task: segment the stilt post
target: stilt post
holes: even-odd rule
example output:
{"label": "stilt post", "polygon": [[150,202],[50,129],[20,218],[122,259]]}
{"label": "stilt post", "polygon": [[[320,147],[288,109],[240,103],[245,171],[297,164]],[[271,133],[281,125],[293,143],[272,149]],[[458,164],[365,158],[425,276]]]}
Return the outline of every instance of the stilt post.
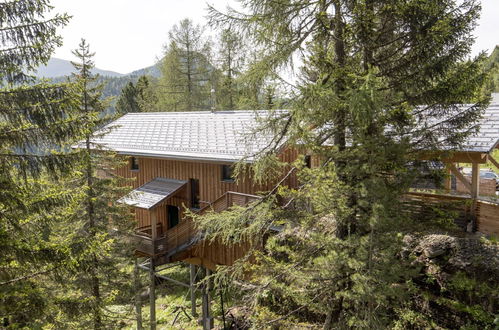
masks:
{"label": "stilt post", "polygon": [[196,266],[191,264],[189,265],[190,269],[190,288],[191,308],[191,313],[193,317],[197,317],[198,315],[196,307]]}
{"label": "stilt post", "polygon": [[143,329],[142,320],[141,299],[140,292],[141,286],[139,274],[138,260],[139,259],[135,258],[134,277],[135,302],[136,322],[137,326],[137,330],[141,330]]}
{"label": "stilt post", "polygon": [[150,289],[149,293],[150,305],[150,328],[151,330],[155,330],[156,329],[156,325],[155,294],[155,274],[154,257],[150,257],[150,265],[149,269],[150,273]]}
{"label": "stilt post", "polygon": [[205,283],[203,293],[203,316],[202,314],[203,320],[203,330],[208,330],[213,329],[214,324],[213,323],[213,319],[211,315],[211,303],[210,290],[211,288],[210,283],[209,276],[211,276],[211,271],[207,269],[206,268],[205,275]]}

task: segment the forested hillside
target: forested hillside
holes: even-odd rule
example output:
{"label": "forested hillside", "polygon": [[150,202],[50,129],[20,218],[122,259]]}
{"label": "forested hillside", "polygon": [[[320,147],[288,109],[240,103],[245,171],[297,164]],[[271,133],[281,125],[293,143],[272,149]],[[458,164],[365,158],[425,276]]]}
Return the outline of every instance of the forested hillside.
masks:
{"label": "forested hillside", "polygon": [[489,57],[486,62],[485,65],[486,70],[488,71],[491,77],[491,90],[496,93],[499,93],[499,45],[496,45],[494,49]]}

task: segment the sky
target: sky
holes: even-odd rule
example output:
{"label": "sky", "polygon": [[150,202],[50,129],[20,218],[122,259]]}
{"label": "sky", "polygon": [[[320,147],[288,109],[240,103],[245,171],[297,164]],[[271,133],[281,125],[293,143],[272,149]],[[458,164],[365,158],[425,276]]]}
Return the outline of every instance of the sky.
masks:
{"label": "sky", "polygon": [[[52,0],[51,4],[55,7],[54,12],[65,12],[73,16],[69,24],[60,31],[65,44],[57,50],[53,56],[68,60],[74,60],[71,50],[76,48],[81,38],[85,38],[90,45],[92,51],[96,53],[94,60],[98,68],[122,73],[126,73],[152,65],[163,55],[163,45],[167,44],[168,32],[174,24],[187,17],[198,23],[206,24],[207,2],[222,10],[228,5],[237,5],[236,0],[95,0]],[[476,39],[472,54],[476,55],[482,50],[490,53],[499,42],[499,0],[482,0],[482,15],[475,33]]]}

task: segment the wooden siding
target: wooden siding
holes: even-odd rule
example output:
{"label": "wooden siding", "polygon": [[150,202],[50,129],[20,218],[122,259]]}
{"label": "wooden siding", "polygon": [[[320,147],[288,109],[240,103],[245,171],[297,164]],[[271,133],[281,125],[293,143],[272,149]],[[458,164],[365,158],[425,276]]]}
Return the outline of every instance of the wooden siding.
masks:
{"label": "wooden siding", "polygon": [[[129,162],[124,166],[120,168],[116,171],[118,175],[127,179],[133,179],[131,183],[133,189],[134,189],[158,177],[187,181],[191,178],[199,180],[199,195],[201,203],[201,207],[205,206],[214,201],[219,197],[229,191],[237,192],[254,195],[260,192],[267,191],[273,187],[277,181],[262,185],[257,185],[248,175],[237,182],[228,182],[222,180],[222,174],[221,165],[225,165],[228,163],[219,163],[188,161],[142,157],[139,157],[139,170],[132,170]],[[181,220],[185,207],[190,207],[190,188],[188,182],[186,188],[175,194],[175,196],[164,201],[152,210],[146,211],[137,209],[136,213],[136,218],[138,227],[144,227],[151,224],[150,212],[155,212],[157,216],[157,222],[161,224],[163,230],[167,230],[167,216],[166,205],[173,205],[179,207]],[[281,160],[291,163],[298,157],[298,153],[295,149],[287,148],[280,156]],[[292,174],[285,184],[291,186],[297,186],[296,176]]]}
{"label": "wooden siding", "polygon": [[[457,211],[458,215],[455,222],[466,231],[468,221],[472,220],[472,212],[473,203],[471,197],[443,195],[422,193],[410,193],[403,196],[406,203],[406,212],[418,215],[423,215],[430,213],[433,206],[439,206],[449,211]],[[475,205],[476,209],[476,231],[480,232],[487,235],[499,236],[499,204],[497,203],[478,200]]]}
{"label": "wooden siding", "polygon": [[477,201],[477,231],[478,231],[487,235],[491,235],[499,238],[499,204],[495,203],[488,202],[482,201]]}

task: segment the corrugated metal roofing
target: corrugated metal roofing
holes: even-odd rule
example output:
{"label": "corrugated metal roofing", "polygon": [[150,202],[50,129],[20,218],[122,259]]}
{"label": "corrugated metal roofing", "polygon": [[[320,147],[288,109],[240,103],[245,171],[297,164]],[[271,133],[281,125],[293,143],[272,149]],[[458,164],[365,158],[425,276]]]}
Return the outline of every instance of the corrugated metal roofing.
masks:
{"label": "corrugated metal roofing", "polygon": [[172,195],[182,187],[187,184],[187,181],[178,180],[162,178],[158,177],[134,190],[117,201],[122,203],[139,208],[150,209],[165,199]]}
{"label": "corrugated metal roofing", "polygon": [[[439,147],[442,150],[453,150],[465,152],[474,152],[487,153],[494,149],[498,145],[499,139],[499,103],[492,103],[484,112],[481,118],[476,125],[478,129],[476,133],[471,134],[462,142],[461,146],[457,148],[448,146],[443,140]],[[439,127],[445,128],[448,121],[463,114],[472,109],[473,105],[458,105],[455,111],[439,118],[428,116],[423,113],[420,115],[418,127],[432,127],[432,129],[438,131]],[[441,136],[442,141],[446,136]]]}
{"label": "corrugated metal roofing", "polygon": [[495,103],[490,105],[486,110],[479,124],[479,131],[478,133],[468,137],[463,147],[464,151],[469,151],[488,152],[498,146],[499,140],[499,103]]}
{"label": "corrugated metal roofing", "polygon": [[[258,111],[229,111],[207,112],[166,112],[144,113],[130,113],[125,115],[108,125],[104,130],[112,127],[111,131],[103,136],[97,137],[92,141],[100,146],[114,150],[120,154],[181,159],[194,159],[211,161],[230,162],[238,161],[244,158],[248,161],[253,161],[253,155],[267,146],[272,140],[273,136],[271,132],[260,132],[256,135],[251,134],[258,127],[260,119],[275,115],[284,114],[285,110],[272,111],[260,110]],[[497,146],[499,139],[499,104],[492,104],[485,111],[479,125],[479,132],[468,137],[459,150],[474,152],[488,152]],[[421,125],[435,124],[434,119],[430,119],[433,123],[425,122],[423,118]],[[449,149],[442,145],[442,150]],[[461,106],[462,110],[468,106]]]}
{"label": "corrugated metal roofing", "polygon": [[232,162],[240,160],[246,157],[251,161],[251,156],[269,144],[273,135],[262,133],[255,136],[251,134],[258,125],[259,120],[272,114],[284,113],[280,110],[275,112],[263,111],[228,111],[206,112],[165,112],[143,113],[128,113],[104,128],[114,127],[109,133],[101,137],[95,138],[93,142],[103,147],[112,149],[122,154],[183,159],[197,159]]}

